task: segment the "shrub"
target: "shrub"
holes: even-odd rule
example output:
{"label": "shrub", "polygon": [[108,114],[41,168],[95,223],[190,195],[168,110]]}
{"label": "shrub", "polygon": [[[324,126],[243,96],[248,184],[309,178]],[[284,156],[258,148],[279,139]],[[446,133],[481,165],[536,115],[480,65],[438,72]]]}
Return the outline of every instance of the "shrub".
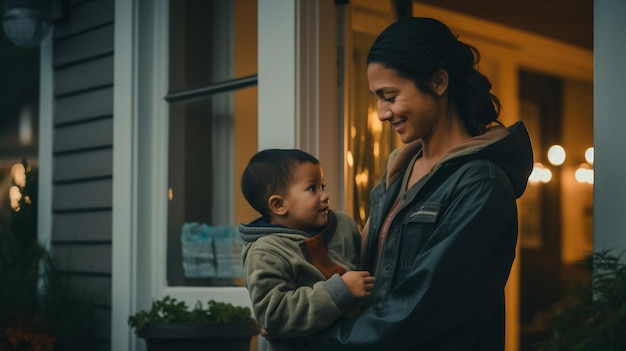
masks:
{"label": "shrub", "polygon": [[537,345],[541,351],[584,351],[594,350],[609,351],[626,350],[626,266],[621,260],[621,255],[614,256],[608,251],[592,253],[591,260],[593,273],[591,281],[586,284],[573,286],[565,293],[557,306],[557,310],[552,324],[553,328],[551,336]]}

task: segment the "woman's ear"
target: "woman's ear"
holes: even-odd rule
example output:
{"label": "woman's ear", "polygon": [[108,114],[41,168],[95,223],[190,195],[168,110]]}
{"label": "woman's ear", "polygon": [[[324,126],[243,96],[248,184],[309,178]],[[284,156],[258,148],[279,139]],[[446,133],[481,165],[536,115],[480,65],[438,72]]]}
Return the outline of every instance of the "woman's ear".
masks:
{"label": "woman's ear", "polygon": [[449,79],[448,72],[443,69],[439,69],[433,76],[431,82],[433,90],[437,96],[442,96],[446,93],[448,85]]}
{"label": "woman's ear", "polygon": [[272,195],[268,200],[268,204],[271,211],[275,214],[279,216],[284,216],[287,212],[287,208],[283,198],[279,195]]}

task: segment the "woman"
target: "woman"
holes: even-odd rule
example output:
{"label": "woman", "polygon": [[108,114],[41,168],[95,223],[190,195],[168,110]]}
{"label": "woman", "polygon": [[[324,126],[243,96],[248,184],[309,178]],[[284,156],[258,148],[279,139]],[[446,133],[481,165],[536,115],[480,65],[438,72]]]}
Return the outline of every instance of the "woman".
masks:
{"label": "woman", "polygon": [[514,257],[518,229],[516,199],[524,192],[533,163],[531,146],[525,126],[520,121],[505,129],[498,120],[500,101],[490,92],[491,84],[476,68],[480,56],[474,48],[458,40],[444,24],[431,18],[405,18],[394,23],[380,34],[369,52],[367,73],[370,91],[377,97],[379,119],[390,123],[405,145],[389,155],[386,175],[372,191],[370,217],[364,231],[363,263],[377,279],[367,307],[354,319],[342,319],[315,337],[314,350],[504,350],[504,289]]}

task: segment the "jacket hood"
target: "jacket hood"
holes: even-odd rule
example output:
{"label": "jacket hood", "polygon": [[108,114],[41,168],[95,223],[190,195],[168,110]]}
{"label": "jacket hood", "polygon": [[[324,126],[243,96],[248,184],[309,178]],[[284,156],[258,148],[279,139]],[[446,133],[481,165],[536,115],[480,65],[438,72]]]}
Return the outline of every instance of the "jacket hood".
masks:
{"label": "jacket hood", "polygon": [[239,232],[245,244],[246,243],[251,243],[266,235],[281,234],[297,235],[307,237],[311,237],[321,232],[324,233],[328,231],[334,231],[337,224],[335,215],[330,209],[328,212],[328,223],[320,232],[312,233],[279,225],[275,225],[268,222],[262,217],[260,217],[247,224],[239,224]]}
{"label": "jacket hood", "polygon": [[[534,163],[531,142],[526,128],[523,122],[519,121],[508,127],[494,127],[482,134],[468,139],[462,144],[452,148],[446,152],[439,163],[433,167],[433,173],[445,165],[459,165],[474,159],[489,159],[504,169],[510,180],[518,199],[524,192]],[[404,171],[415,154],[421,151],[422,143],[420,139],[393,151],[389,157],[387,165],[387,187]]]}

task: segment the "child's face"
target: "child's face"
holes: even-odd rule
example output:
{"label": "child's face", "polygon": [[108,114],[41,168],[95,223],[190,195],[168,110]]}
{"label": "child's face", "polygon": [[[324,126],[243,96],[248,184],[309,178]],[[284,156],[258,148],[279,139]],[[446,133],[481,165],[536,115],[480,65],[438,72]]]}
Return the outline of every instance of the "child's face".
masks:
{"label": "child's face", "polygon": [[324,180],[322,170],[320,166],[309,162],[305,162],[296,166],[288,192],[284,198],[284,203],[287,209],[287,213],[284,219],[288,227],[303,230],[310,230],[322,228],[327,224],[328,220],[329,199],[328,195],[324,192]]}

